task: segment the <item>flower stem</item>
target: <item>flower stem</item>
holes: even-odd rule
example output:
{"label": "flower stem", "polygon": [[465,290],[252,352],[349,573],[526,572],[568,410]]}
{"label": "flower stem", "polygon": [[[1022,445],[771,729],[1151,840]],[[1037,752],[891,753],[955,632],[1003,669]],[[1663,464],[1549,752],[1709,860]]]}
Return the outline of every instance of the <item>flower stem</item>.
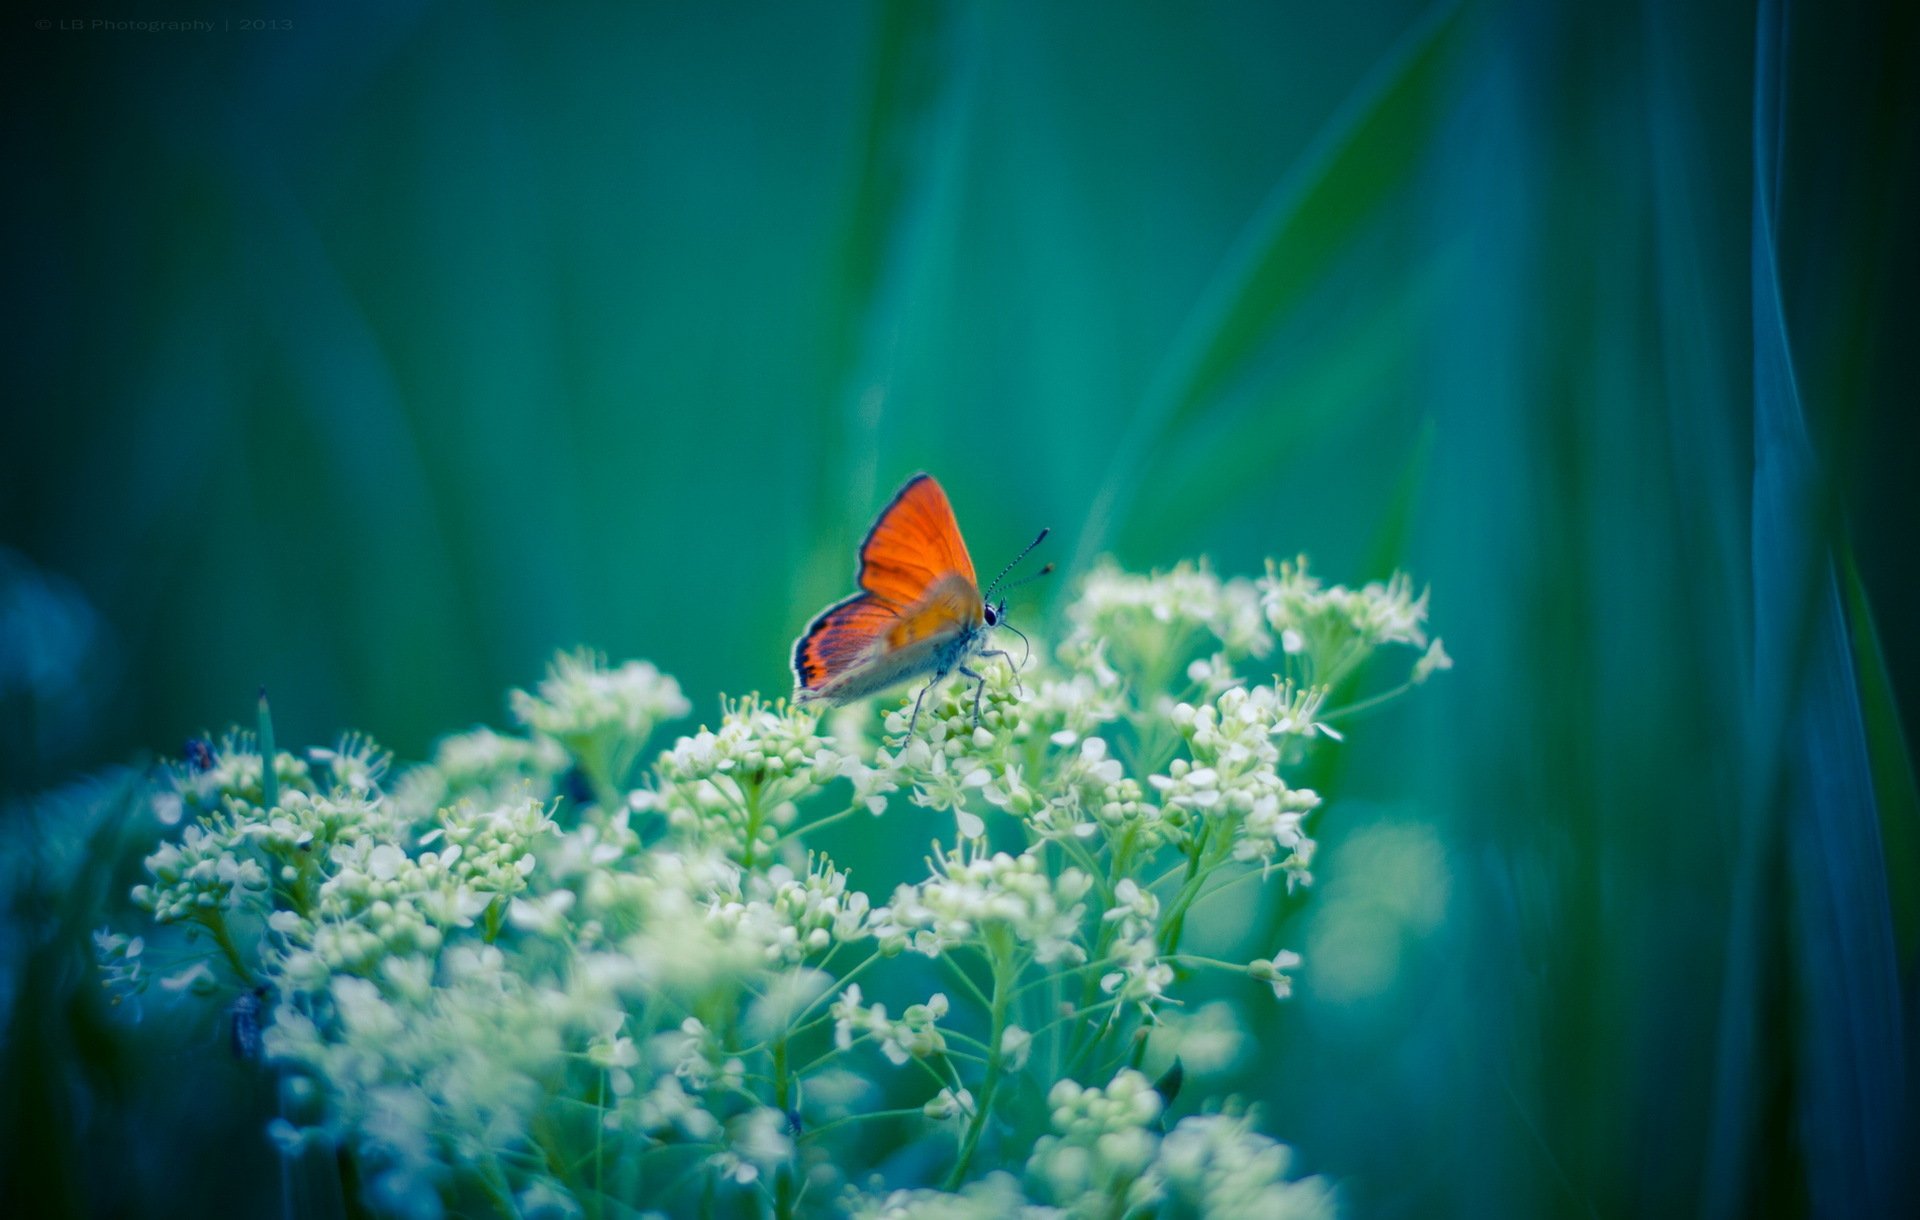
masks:
{"label": "flower stem", "polygon": [[[783,1116],[791,1115],[791,1095],[787,1056],[787,1041],[784,1036],[775,1040],[772,1046],[772,1064],[775,1106]],[[791,1163],[783,1163],[776,1173],[774,1208],[776,1220],[791,1220],[794,1214],[794,1187]]]}
{"label": "flower stem", "polygon": [[742,863],[746,869],[751,870],[754,865],[755,850],[762,819],[762,814],[759,785],[756,783],[748,788],[748,813],[744,841]]}
{"label": "flower stem", "polygon": [[866,808],[861,804],[855,804],[839,811],[803,825],[797,826],[781,835],[776,842],[777,846],[846,819]]}
{"label": "flower stem", "polygon": [[252,986],[254,981],[253,974],[241,956],[228,931],[222,914],[216,910],[197,913],[195,918],[209,933],[244,986]]}
{"label": "flower stem", "polygon": [[1177,948],[1182,934],[1187,911],[1197,897],[1211,870],[1203,864],[1212,827],[1210,823],[1193,839],[1187,874],[1161,926],[1160,954],[1164,956],[1173,953]]}
{"label": "flower stem", "polygon": [[806,1131],[799,1137],[804,1140],[812,1140],[825,1135],[838,1128],[858,1123],[880,1120],[921,1117],[924,1112],[922,1106],[876,1111],[847,1115]]}
{"label": "flower stem", "polygon": [[993,948],[993,982],[988,1060],[980,1094],[966,1131],[954,1166],[945,1184],[946,1191],[956,1190],[965,1180],[966,1173],[984,1130],[1004,1065],[1002,1043],[1007,1022],[1011,985],[1015,972],[1012,968],[1013,948],[996,938],[990,941]]}

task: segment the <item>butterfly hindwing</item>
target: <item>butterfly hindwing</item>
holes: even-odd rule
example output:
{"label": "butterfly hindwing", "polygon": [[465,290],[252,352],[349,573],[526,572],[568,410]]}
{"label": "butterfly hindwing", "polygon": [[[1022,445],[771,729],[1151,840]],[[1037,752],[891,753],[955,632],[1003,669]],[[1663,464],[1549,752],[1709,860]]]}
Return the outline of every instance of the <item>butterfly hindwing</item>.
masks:
{"label": "butterfly hindwing", "polygon": [[957,574],[964,578],[978,600],[977,577],[948,499],[936,480],[922,473],[909,480],[877,518],[860,548],[859,586],[902,610],[923,600],[937,583]]}
{"label": "butterfly hindwing", "polygon": [[793,666],[801,692],[819,691],[838,673],[854,665],[901,620],[894,610],[868,593],[861,592],[823,611],[794,645]]}

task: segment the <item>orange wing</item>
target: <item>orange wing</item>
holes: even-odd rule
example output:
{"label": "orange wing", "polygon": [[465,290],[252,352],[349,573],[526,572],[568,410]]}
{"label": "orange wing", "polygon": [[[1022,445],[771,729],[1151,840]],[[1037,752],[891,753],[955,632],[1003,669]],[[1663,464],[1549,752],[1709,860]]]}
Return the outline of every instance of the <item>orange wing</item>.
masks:
{"label": "orange wing", "polygon": [[817,690],[849,666],[859,661],[872,645],[900,622],[897,612],[867,593],[861,592],[823,611],[796,642],[793,657],[793,668],[802,692]]}
{"label": "orange wing", "polygon": [[978,597],[977,577],[947,497],[935,479],[924,473],[912,477],[880,514],[861,545],[858,586],[902,611],[923,599],[935,585],[957,572]]}

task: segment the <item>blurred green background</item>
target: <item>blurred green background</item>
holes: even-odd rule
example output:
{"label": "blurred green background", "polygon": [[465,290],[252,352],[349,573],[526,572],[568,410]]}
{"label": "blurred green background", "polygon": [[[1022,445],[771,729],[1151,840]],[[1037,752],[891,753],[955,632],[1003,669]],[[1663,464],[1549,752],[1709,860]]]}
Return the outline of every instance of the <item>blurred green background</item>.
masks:
{"label": "blurred green background", "polygon": [[[1909,753],[1920,680],[1913,420],[1920,23],[1913,5],[1264,3],[246,4],[34,1],[6,33],[6,413],[0,463],[0,752],[6,1082],[0,1192],[51,1213],[201,1214],[217,1197],[252,1215],[278,1207],[268,1089],[226,1055],[218,1029],[115,1022],[89,984],[84,932],[123,910],[129,844],[82,814],[100,771],[249,715],[256,686],[271,688],[282,742],[318,742],[351,725],[416,758],[439,733],[505,718],[504,693],[574,643],[660,662],[709,718],[719,691],[786,690],[788,642],[817,608],[846,591],[858,532],[906,474],[937,472],[985,569],[1049,524],[1066,578],[1019,595],[1015,621],[1039,625],[1092,556],[1148,567],[1203,553],[1229,573],[1302,550],[1333,580],[1414,571],[1459,667],[1361,728],[1328,772],[1321,888],[1277,934],[1307,956],[1298,999],[1256,1031],[1259,1052],[1230,1081],[1360,1215],[1895,1214],[1914,1199],[1920,846]],[[211,32],[101,30],[92,19],[199,18]]]}

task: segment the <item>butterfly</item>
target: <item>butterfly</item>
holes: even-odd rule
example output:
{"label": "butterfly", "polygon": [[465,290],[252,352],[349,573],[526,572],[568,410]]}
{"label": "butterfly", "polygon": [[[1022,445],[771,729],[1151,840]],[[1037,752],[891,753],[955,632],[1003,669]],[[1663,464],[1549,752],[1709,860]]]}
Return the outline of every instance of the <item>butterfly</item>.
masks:
{"label": "butterfly", "polygon": [[[1006,602],[991,600],[1002,579],[1049,534],[1045,528],[983,593],[945,491],[933,477],[921,472],[908,480],[876,518],[860,546],[856,581],[861,591],[821,611],[794,644],[792,663],[796,679],[796,702],[842,704],[924,676],[929,679],[916,698],[907,733],[911,738],[926,690],[955,672],[975,681],[974,722],[977,728],[985,679],[967,664],[976,657],[999,657],[1013,667],[1011,653],[989,647],[991,629],[1004,624]],[[1036,577],[1053,570],[1050,563]]]}

